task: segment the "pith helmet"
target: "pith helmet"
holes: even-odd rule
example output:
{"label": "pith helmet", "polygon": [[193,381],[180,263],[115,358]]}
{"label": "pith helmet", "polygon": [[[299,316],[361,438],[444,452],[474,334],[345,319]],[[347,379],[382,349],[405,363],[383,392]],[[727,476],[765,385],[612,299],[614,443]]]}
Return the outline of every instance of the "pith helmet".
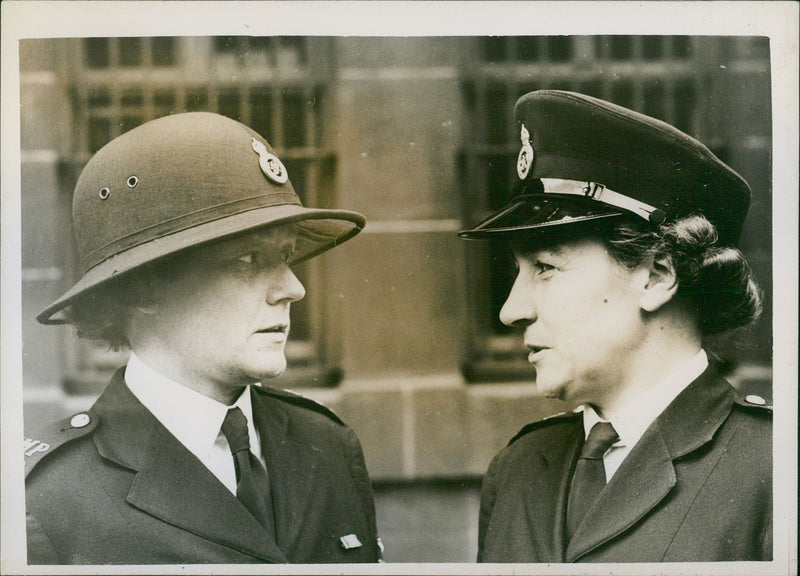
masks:
{"label": "pith helmet", "polygon": [[736,245],[749,207],[751,191],[746,181],[697,140],[661,121],[599,99],[571,92],[543,90],[525,94],[516,102],[515,115],[520,142],[517,164],[518,183],[511,203],[475,226],[458,234],[464,239],[485,239],[496,235],[529,231],[545,234],[556,229],[632,215],[656,225],[694,213],[702,213],[718,230],[720,244]]}
{"label": "pith helmet", "polygon": [[241,123],[217,114],[197,112],[167,116],[148,122],[111,141],[91,158],[78,180],[73,199],[73,226],[82,277],[74,286],[36,317],[43,324],[64,323],[60,311],[84,293],[145,264],[200,244],[261,227],[295,223],[298,233],[295,263],[311,258],[355,236],[365,225],[365,218],[357,212],[303,207],[288,178],[286,169],[265,139]]}

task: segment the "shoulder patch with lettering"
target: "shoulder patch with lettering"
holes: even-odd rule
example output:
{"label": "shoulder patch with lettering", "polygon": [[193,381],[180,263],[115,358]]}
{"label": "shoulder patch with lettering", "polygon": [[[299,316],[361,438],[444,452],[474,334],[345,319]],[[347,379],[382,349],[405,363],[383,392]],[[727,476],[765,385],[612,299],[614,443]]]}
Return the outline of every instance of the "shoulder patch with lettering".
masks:
{"label": "shoulder patch with lettering", "polygon": [[74,440],[81,438],[91,433],[99,423],[99,417],[91,411],[85,411],[76,414],[58,422],[51,424],[36,430],[30,434],[26,434],[24,440],[25,474],[26,478],[39,462],[63,446]]}

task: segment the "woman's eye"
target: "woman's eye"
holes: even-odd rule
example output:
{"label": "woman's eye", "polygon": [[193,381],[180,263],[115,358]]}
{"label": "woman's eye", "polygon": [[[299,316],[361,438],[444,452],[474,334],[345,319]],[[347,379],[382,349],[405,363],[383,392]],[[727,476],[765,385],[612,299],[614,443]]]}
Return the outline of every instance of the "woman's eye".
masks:
{"label": "woman's eye", "polygon": [[295,255],[295,248],[288,248],[273,251],[261,250],[242,253],[230,259],[230,262],[242,269],[265,269],[287,263],[291,261]]}
{"label": "woman's eye", "polygon": [[537,262],[535,266],[539,273],[544,273],[549,272],[556,269],[556,267],[552,265],[542,262]]}

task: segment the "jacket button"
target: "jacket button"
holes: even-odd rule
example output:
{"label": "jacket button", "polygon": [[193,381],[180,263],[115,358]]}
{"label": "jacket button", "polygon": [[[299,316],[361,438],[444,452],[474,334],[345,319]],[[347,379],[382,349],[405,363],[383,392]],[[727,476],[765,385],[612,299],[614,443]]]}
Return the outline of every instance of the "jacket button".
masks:
{"label": "jacket button", "polygon": [[765,405],[766,401],[763,397],[753,394],[748,395],[743,399],[748,403],[756,405]]}
{"label": "jacket button", "polygon": [[70,425],[74,428],[81,428],[87,426],[91,422],[91,418],[88,414],[84,413],[79,413],[72,417],[70,421]]}

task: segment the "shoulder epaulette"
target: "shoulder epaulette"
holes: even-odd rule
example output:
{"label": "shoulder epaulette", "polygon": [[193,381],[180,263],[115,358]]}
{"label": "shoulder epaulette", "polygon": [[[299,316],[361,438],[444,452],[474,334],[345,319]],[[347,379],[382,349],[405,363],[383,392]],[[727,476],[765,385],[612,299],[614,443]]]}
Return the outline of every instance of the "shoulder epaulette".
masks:
{"label": "shoulder epaulette", "polygon": [[760,412],[772,414],[773,410],[772,402],[757,394],[748,394],[744,395],[737,393],[734,398],[735,403],[740,406]]}
{"label": "shoulder epaulette", "polygon": [[271,388],[262,386],[257,388],[257,390],[268,395],[295,405],[310,409],[326,416],[342,426],[346,425],[334,412],[322,404],[309,398],[287,390]]}
{"label": "shoulder epaulette", "polygon": [[57,449],[74,440],[84,437],[93,431],[99,423],[99,417],[91,411],[85,411],[76,414],[63,420],[46,426],[34,431],[31,435],[26,434],[24,440],[25,474],[26,478],[40,461],[57,450]]}
{"label": "shoulder epaulette", "polygon": [[546,417],[541,420],[525,425],[508,443],[509,446],[523,436],[537,429],[550,425],[572,420],[576,418],[582,418],[582,415],[580,411],[572,411],[570,412],[565,412]]}

